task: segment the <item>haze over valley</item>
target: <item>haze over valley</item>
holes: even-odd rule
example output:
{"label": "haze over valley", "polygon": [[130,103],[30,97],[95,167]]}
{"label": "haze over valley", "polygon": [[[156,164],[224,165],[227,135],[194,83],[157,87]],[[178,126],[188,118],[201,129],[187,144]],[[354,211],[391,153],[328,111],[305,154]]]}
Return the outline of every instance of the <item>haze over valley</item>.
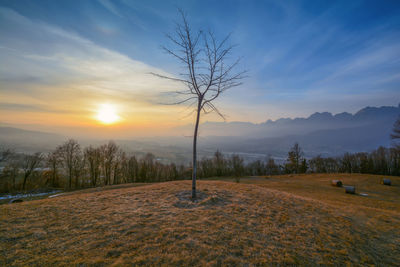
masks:
{"label": "haze over valley", "polygon": [[[306,157],[323,156],[339,156],[347,152],[368,152],[380,146],[387,147],[391,145],[390,134],[393,128],[393,123],[400,113],[400,106],[383,106],[381,107],[366,107],[353,114],[345,112],[334,114],[327,112],[316,112],[306,118],[282,118],[274,121],[269,120],[264,123],[256,124],[248,122],[205,122],[201,124],[200,137],[199,141],[200,147],[199,152],[201,156],[211,157],[217,149],[228,154],[238,154],[248,161],[257,159],[264,160],[270,155],[280,162],[284,160],[289,149],[295,142],[299,143],[303,149]],[[154,136],[138,137],[133,137],[129,139],[112,139],[124,149],[137,155],[143,155],[148,152],[154,154],[161,159],[168,162],[189,163],[191,150],[192,125],[170,128]],[[90,139],[78,136],[65,136],[60,133],[51,133],[26,130],[13,125],[4,125],[0,125],[0,141],[4,147],[13,148],[18,151],[31,153],[39,151],[46,152],[51,150],[69,138],[74,138],[78,140],[84,145],[94,145],[104,143],[111,139]]]}

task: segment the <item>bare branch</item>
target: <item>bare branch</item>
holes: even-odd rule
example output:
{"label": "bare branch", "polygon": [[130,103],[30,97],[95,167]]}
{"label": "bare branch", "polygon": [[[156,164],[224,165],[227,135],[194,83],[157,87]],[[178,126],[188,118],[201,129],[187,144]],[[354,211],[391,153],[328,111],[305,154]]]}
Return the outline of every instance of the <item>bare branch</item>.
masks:
{"label": "bare branch", "polygon": [[212,103],[208,102],[206,105],[210,108],[211,108],[211,110],[215,112],[225,121],[226,121],[226,119],[225,115],[222,114]]}
{"label": "bare branch", "polygon": [[190,81],[184,80],[177,78],[166,76],[159,74],[151,72],[147,73],[157,77],[170,80],[180,82],[182,82],[186,84],[189,83],[190,85]]}
{"label": "bare branch", "polygon": [[179,105],[187,102],[193,99],[196,99],[197,101],[197,96],[193,96],[188,98],[187,98],[183,100],[170,103],[160,103],[158,104],[167,105]]}

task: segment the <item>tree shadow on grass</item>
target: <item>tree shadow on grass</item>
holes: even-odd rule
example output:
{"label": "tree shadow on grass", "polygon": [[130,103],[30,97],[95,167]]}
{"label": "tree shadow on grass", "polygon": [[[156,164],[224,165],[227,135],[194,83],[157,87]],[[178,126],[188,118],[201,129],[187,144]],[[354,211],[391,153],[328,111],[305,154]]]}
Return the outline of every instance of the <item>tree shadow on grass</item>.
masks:
{"label": "tree shadow on grass", "polygon": [[184,190],[186,191],[181,191],[175,194],[177,201],[173,205],[178,208],[190,209],[199,207],[208,208],[214,206],[223,206],[231,202],[227,199],[231,196],[225,192],[221,191],[217,192],[212,192],[196,191],[197,199],[191,199],[191,190]]}

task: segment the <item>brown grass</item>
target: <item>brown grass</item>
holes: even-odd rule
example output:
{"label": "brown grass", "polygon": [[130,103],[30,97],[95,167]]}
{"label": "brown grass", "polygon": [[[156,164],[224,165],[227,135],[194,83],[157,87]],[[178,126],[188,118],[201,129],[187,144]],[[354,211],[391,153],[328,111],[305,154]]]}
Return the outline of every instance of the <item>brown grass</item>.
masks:
{"label": "brown grass", "polygon": [[[299,175],[284,175],[265,177],[258,177],[242,178],[241,182],[244,183],[256,184],[263,187],[288,192],[300,196],[308,197],[334,206],[342,207],[367,210],[370,209],[383,209],[387,211],[393,211],[400,212],[400,177],[390,177],[393,186],[387,186],[380,184],[383,176],[379,175],[359,174],[301,174]],[[331,180],[337,179],[342,181],[344,186],[349,185],[356,187],[356,194],[365,193],[369,196],[356,196],[345,194],[345,187],[331,187]]]}
{"label": "brown grass", "polygon": [[[271,178],[246,178],[239,184],[226,181],[199,181],[200,192],[198,201],[192,202],[189,198],[190,181],[172,182],[94,192],[82,192],[53,198],[0,206],[0,265],[14,266],[19,265],[161,265],[198,266],[240,265],[396,265],[400,260],[400,240],[399,177],[391,178],[395,186],[390,187],[374,183],[378,176],[342,175],[311,175],[305,176],[283,176]],[[334,177],[338,177],[346,184],[357,185],[357,192],[368,191],[372,196],[346,195],[343,188],[330,187],[330,181]]]}
{"label": "brown grass", "polygon": [[[110,185],[95,187],[83,189],[72,189],[69,191],[62,191],[64,189],[60,188],[55,189],[60,191],[59,193],[51,193],[44,195],[38,196],[34,196],[22,197],[20,198],[24,201],[29,201],[43,199],[49,198],[51,196],[68,195],[80,193],[100,192],[103,191],[118,189],[124,188],[135,187],[146,185],[150,184],[148,183],[126,183],[124,184]],[[9,204],[11,199],[9,198],[7,199],[0,199],[0,205],[7,204]],[[19,193],[24,194],[24,191]],[[30,192],[34,194],[36,192]]]}

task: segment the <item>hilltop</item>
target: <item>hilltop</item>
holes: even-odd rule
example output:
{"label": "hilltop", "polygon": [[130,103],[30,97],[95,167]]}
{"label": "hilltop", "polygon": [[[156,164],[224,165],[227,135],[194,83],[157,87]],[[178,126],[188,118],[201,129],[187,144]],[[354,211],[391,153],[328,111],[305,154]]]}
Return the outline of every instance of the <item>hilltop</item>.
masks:
{"label": "hilltop", "polygon": [[[170,182],[133,187],[121,187],[111,190],[84,190],[53,198],[1,206],[0,239],[3,245],[0,249],[0,265],[40,265],[103,264],[125,265],[129,264],[146,265],[230,265],[255,264],[346,265],[393,265],[400,261],[400,231],[398,227],[400,220],[399,177],[391,177],[394,187],[379,185],[380,177],[371,175],[302,175],[298,176],[287,176],[244,178],[240,184],[227,181],[199,181],[199,201],[192,203],[189,198],[190,181]],[[356,185],[359,191],[368,193],[367,197],[344,194],[343,189],[330,186],[329,181],[334,177],[339,177],[346,183]]]}

